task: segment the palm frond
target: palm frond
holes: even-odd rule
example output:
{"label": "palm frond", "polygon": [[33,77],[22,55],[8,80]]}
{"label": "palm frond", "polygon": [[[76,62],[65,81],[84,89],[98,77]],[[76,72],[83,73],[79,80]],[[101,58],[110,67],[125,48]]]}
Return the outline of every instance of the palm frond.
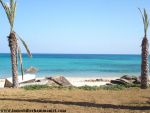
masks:
{"label": "palm frond", "polygon": [[138,8],[142,16],[143,21],[143,25],[145,20],[144,17],[144,16],[140,8]]}
{"label": "palm frond", "polygon": [[12,10],[13,6],[14,0],[10,0],[10,7]]}
{"label": "palm frond", "polygon": [[12,24],[13,22],[12,27],[14,23],[14,20],[16,12],[16,2],[17,4],[16,0],[15,2],[12,0],[13,2],[11,7],[10,5],[11,9],[11,15],[12,19],[11,17],[11,22]]}
{"label": "palm frond", "polygon": [[14,21],[16,10],[16,1],[12,0],[10,0],[10,6],[2,1],[3,0],[0,0],[0,2],[2,5],[5,11],[11,27],[11,33],[13,31]]}
{"label": "palm frond", "polygon": [[23,66],[22,55],[21,50],[19,44],[18,47],[18,55],[20,63],[20,67],[22,76],[22,81],[24,77],[23,78],[24,74]]}
{"label": "palm frond", "polygon": [[142,12],[139,7],[139,10],[142,16],[144,27],[144,32],[146,37],[147,35],[147,33],[149,24],[149,20],[148,15],[145,9],[143,9],[143,14]]}
{"label": "palm frond", "polygon": [[1,0],[0,1],[4,9],[8,19],[10,24],[11,24],[10,17],[11,16],[9,16],[11,12],[10,11],[9,6]]}
{"label": "palm frond", "polygon": [[23,39],[18,35],[19,38],[25,48],[27,52],[29,57],[32,57],[32,55],[27,45]]}

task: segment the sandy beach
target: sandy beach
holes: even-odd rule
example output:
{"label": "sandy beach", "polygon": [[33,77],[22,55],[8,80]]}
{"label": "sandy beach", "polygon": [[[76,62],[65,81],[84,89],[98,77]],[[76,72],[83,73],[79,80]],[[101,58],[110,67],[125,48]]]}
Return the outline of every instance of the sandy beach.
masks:
{"label": "sandy beach", "polygon": [[[110,83],[111,80],[114,80],[120,78],[118,77],[65,77],[73,86],[78,87],[87,85],[88,86],[96,86],[107,85],[105,84]],[[41,80],[41,82],[37,83],[30,83],[29,86],[30,84],[33,85],[33,84],[40,85],[47,84],[48,82],[49,81],[45,80],[45,77],[38,77],[37,76],[36,81],[39,80]],[[20,85],[23,86],[25,85]]]}
{"label": "sandy beach", "polygon": [[[37,75],[33,74],[26,74],[24,75],[24,79],[22,82],[22,76],[19,76],[18,78],[20,85],[20,87],[28,85],[48,85],[49,83],[49,79],[47,79],[53,77],[58,79],[58,78],[62,81],[63,81],[62,78],[67,80],[72,85],[76,87],[85,86],[99,86],[106,85],[112,82],[111,81],[111,80],[115,80],[119,79],[120,81],[121,77],[66,77],[62,75],[47,76],[43,77],[37,77]],[[6,79],[10,82],[12,83],[12,77],[8,77],[10,78],[4,78]],[[128,77],[133,77],[131,76],[129,75],[125,75]],[[125,80],[125,82],[130,82],[126,80]],[[138,78],[140,77],[133,76],[137,78]],[[150,80],[150,77],[149,78]]]}
{"label": "sandy beach", "polygon": [[77,87],[82,86],[88,85],[89,86],[96,86],[107,85],[105,84],[110,83],[111,80],[114,80],[120,77],[66,77],[72,85]]}
{"label": "sandy beach", "polygon": [[[20,79],[19,78],[20,82],[26,82],[22,84],[20,84],[20,87],[28,85],[44,85],[49,84],[49,80],[47,78],[53,77],[56,78],[54,77],[58,78],[60,77],[60,78],[62,77],[66,79],[70,83],[74,86],[76,87],[85,86],[100,86],[104,85],[111,84],[112,79],[113,80],[122,79],[123,75],[122,77],[67,77],[60,75],[54,76],[40,77],[36,77],[36,75],[32,75],[29,74],[25,75],[26,80],[22,81],[21,80],[21,75],[20,77],[19,75]],[[36,80],[34,81],[29,83],[25,81],[31,80],[30,76],[31,77],[33,77],[31,78]],[[123,79],[124,82],[130,82],[127,79],[125,79],[127,80]],[[129,75],[125,75],[125,76],[130,77],[132,78],[133,77]],[[139,77],[133,76],[134,77],[138,79],[139,80],[140,80]],[[150,76],[149,79],[150,81]],[[11,79],[10,77],[9,80]],[[36,82],[39,81],[41,82]]]}

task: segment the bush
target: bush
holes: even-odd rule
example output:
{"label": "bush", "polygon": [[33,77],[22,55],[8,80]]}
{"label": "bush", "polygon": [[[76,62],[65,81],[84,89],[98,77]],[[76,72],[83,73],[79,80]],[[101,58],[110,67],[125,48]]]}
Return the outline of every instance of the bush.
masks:
{"label": "bush", "polygon": [[122,90],[126,88],[125,86],[121,85],[110,85],[106,86],[101,86],[101,89],[108,90]]}
{"label": "bush", "polygon": [[21,87],[27,90],[39,90],[47,88],[49,88],[49,86],[47,85],[29,85],[27,86]]}
{"label": "bush", "polygon": [[108,90],[122,90],[126,88],[136,87],[140,87],[140,85],[136,85],[135,84],[131,85],[110,85],[98,86],[100,87],[96,86],[84,86],[78,87],[78,89],[89,90],[101,90],[99,89]]}
{"label": "bush", "polygon": [[100,89],[107,90],[122,90],[127,88],[136,87],[140,87],[140,85],[133,84],[131,85],[111,85],[97,86],[87,86],[87,85],[79,87],[74,87],[72,86],[70,87],[56,86],[40,85],[32,85],[21,87],[24,88],[26,90],[39,90],[48,88],[51,89],[56,89],[71,90],[77,89],[88,90],[102,90]]}
{"label": "bush", "polygon": [[101,87],[95,86],[90,86],[84,85],[86,86],[77,87],[78,89],[89,90],[97,90]]}

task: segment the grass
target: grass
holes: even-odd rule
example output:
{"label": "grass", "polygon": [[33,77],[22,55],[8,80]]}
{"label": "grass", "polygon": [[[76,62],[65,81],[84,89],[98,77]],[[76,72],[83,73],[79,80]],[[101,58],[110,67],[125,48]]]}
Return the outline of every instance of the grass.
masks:
{"label": "grass", "polygon": [[90,90],[102,90],[100,89],[107,90],[122,90],[127,88],[136,87],[141,87],[138,85],[133,85],[135,84],[131,85],[115,85],[101,86],[97,87],[99,86],[88,86],[74,87],[70,87],[56,86],[41,85],[31,85],[23,87],[21,88],[24,88],[26,90],[35,90],[50,89],[67,89],[71,90],[75,89]]}
{"label": "grass", "polygon": [[47,85],[30,85],[22,87],[27,90],[39,90],[49,88],[49,86]]}
{"label": "grass", "polygon": [[[71,88],[57,87],[53,88],[48,86],[35,86],[31,86],[26,89],[25,88],[13,89],[0,89],[0,109],[64,109],[69,113],[143,113],[149,113],[150,109],[150,88],[145,90],[143,90],[138,87],[129,87],[120,90],[120,86],[114,86],[110,88],[98,87],[86,87],[88,86],[78,88],[70,87]],[[118,91],[114,90],[117,87]]]}

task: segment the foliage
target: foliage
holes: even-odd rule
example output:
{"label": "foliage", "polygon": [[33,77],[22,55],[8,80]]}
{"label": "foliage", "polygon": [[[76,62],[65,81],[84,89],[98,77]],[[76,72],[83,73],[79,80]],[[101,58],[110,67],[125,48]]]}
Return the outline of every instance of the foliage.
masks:
{"label": "foliage", "polygon": [[147,33],[149,24],[149,20],[148,15],[145,9],[143,9],[143,14],[140,8],[139,9],[139,10],[142,16],[144,27],[145,38],[147,35]]}
{"label": "foliage", "polygon": [[[18,35],[14,32],[13,28],[14,24],[14,20],[16,12],[16,4],[17,4],[16,0],[10,0],[9,5],[8,3],[4,3],[3,0],[0,0],[0,2],[2,5],[5,11],[10,24],[10,29],[11,33],[14,33],[17,39],[17,41],[19,41],[20,40],[25,48],[30,58],[31,57],[32,57],[31,53],[27,45],[23,39]],[[22,56],[21,49],[19,45],[19,42],[16,43],[18,44],[17,47],[17,53],[19,58],[21,71],[22,75],[22,80],[23,78],[24,73],[23,70],[23,65]]]}
{"label": "foliage", "polygon": [[22,87],[26,90],[39,90],[47,88],[49,88],[49,86],[47,85],[30,85]]}
{"label": "foliage", "polygon": [[8,19],[11,27],[11,33],[13,31],[14,21],[16,10],[16,1],[12,0],[10,0],[10,4],[5,3],[1,0],[0,1],[3,7],[4,8]]}
{"label": "foliage", "polygon": [[41,85],[30,85],[22,87],[23,88],[26,90],[41,90],[46,88],[47,89],[56,89],[71,90],[79,89],[84,90],[122,90],[127,88],[136,87],[140,87],[140,85],[136,85],[134,84],[132,85],[111,85],[97,86],[86,86],[88,85],[78,87],[70,86],[71,87],[56,86]]}

